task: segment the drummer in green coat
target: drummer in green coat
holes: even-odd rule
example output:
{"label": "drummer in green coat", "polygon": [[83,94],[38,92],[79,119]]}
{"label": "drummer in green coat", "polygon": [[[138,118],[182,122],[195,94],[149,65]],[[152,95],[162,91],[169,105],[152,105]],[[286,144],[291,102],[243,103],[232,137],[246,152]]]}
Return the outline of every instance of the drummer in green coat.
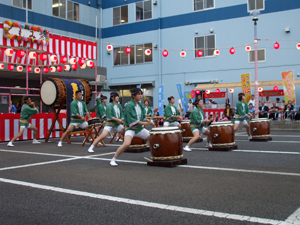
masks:
{"label": "drummer in green coat", "polygon": [[177,121],[182,119],[175,105],[174,106],[175,100],[176,99],[172,96],[171,96],[169,97],[168,98],[169,103],[166,107],[164,111],[164,115],[166,118],[164,122],[164,127],[175,126],[179,126],[177,127],[181,128],[181,124]]}
{"label": "drummer in green coat", "polygon": [[107,136],[110,132],[114,131],[118,132],[118,133],[122,131],[123,127],[123,123],[124,117],[121,105],[117,102],[119,102],[119,95],[117,92],[113,92],[110,96],[110,102],[106,107],[106,118],[107,122],[106,123],[103,131],[101,135],[94,140],[93,144],[89,147],[88,152],[90,153],[94,153],[94,147]]}
{"label": "drummer in green coat", "polygon": [[[145,116],[147,117],[151,117],[152,115],[152,109],[149,105],[149,100],[146,99],[144,102],[145,110]],[[155,123],[154,123],[151,119],[150,124],[152,127],[156,127]]]}
{"label": "drummer in green coat", "polygon": [[207,136],[207,140],[206,147],[212,147],[210,139],[210,131],[204,127],[203,128],[203,123],[209,123],[215,118],[213,118],[209,120],[205,119],[205,115],[202,109],[203,107],[203,100],[201,99],[197,100],[192,104],[196,106],[194,110],[191,112],[190,117],[190,126],[194,136],[184,148],[183,150],[188,151],[192,151],[190,148],[190,146],[198,140],[199,140],[200,136],[200,134],[203,134]]}
{"label": "drummer in green coat", "polygon": [[252,139],[252,137],[250,133],[250,129],[248,124],[245,118],[252,118],[251,114],[249,110],[248,105],[245,101],[244,103],[245,95],[244,93],[240,93],[238,96],[239,101],[238,102],[236,106],[235,122],[234,131],[236,131],[241,123],[246,129],[248,135],[248,139]]}
{"label": "drummer in green coat", "polygon": [[38,128],[33,125],[29,123],[30,118],[31,116],[36,114],[39,113],[38,109],[35,105],[34,102],[31,102],[31,98],[27,96],[26,96],[23,98],[24,104],[21,109],[20,124],[20,129],[19,133],[15,136],[13,138],[6,146],[13,147],[13,142],[17,139],[24,133],[25,129],[33,130],[33,144],[37,144],[42,143],[36,140],[36,139]]}
{"label": "drummer in green coat", "polygon": [[122,145],[117,150],[117,151],[112,159],[110,163],[111,166],[117,166],[116,160],[130,145],[133,138],[134,137],[138,137],[145,140],[149,140],[150,135],[149,131],[144,128],[148,126],[149,122],[146,118],[145,114],[146,114],[144,106],[143,106],[138,102],[141,101],[143,92],[139,88],[135,88],[130,90],[132,98],[130,102],[126,104],[124,115],[125,115],[124,120],[125,130],[124,141]]}
{"label": "drummer in green coat", "polygon": [[59,142],[58,143],[58,147],[62,147],[62,141],[76,128],[74,127],[78,127],[82,129],[87,129],[85,128],[89,125],[88,124],[85,119],[86,114],[90,120],[91,117],[84,101],[82,101],[82,92],[80,91],[76,91],[75,94],[75,98],[70,104],[71,116],[71,120],[69,125],[67,129],[63,134]]}
{"label": "drummer in green coat", "polygon": [[97,112],[96,116],[100,119],[100,123],[103,123],[105,121],[106,115],[106,109],[107,97],[102,95],[102,93],[100,92],[97,99],[96,100],[97,103],[96,108],[96,114]]}

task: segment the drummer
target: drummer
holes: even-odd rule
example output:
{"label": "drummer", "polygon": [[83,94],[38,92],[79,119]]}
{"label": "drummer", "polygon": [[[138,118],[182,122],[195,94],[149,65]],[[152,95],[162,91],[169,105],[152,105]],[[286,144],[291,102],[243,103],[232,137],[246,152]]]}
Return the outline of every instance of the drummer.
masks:
{"label": "drummer", "polygon": [[12,140],[6,145],[13,148],[13,142],[20,137],[24,133],[25,129],[33,130],[33,144],[38,144],[42,143],[36,140],[36,139],[38,128],[33,125],[29,123],[30,118],[31,116],[36,114],[39,113],[38,108],[36,107],[34,102],[31,102],[31,98],[27,96],[26,95],[23,99],[24,103],[26,103],[22,106],[21,110],[20,123],[20,130],[18,134],[12,138]]}
{"label": "drummer", "polygon": [[[146,117],[151,117],[152,115],[152,109],[149,105],[149,100],[146,99],[144,102],[145,110],[146,113],[145,114]],[[155,128],[156,126],[155,124],[151,119],[150,124],[151,126]]]}
{"label": "drummer", "polygon": [[248,135],[248,139],[252,139],[252,137],[250,134],[250,129],[248,124],[246,120],[246,117],[250,119],[251,118],[252,118],[251,114],[249,110],[248,105],[245,101],[244,103],[245,95],[244,93],[240,93],[238,96],[238,100],[239,100],[236,106],[235,122],[234,131],[236,131],[241,123],[246,129]]}
{"label": "drummer", "polygon": [[119,133],[121,132],[123,128],[122,124],[123,124],[124,117],[121,105],[117,102],[119,102],[119,96],[117,92],[113,92],[110,96],[111,96],[110,101],[106,108],[106,118],[107,122],[106,123],[103,131],[101,135],[94,140],[93,144],[89,147],[88,152],[90,153],[94,153],[94,147],[101,141],[111,132],[115,132],[115,131]]}
{"label": "drummer", "polygon": [[180,117],[180,115],[175,105],[174,106],[175,100],[176,99],[172,96],[171,96],[169,97],[168,98],[169,104],[166,106],[164,111],[164,115],[166,118],[164,122],[164,127],[174,126],[178,126],[180,130],[181,127],[181,124],[177,121],[182,119],[182,117]]}
{"label": "drummer", "polygon": [[75,94],[76,98],[72,101],[70,105],[71,115],[71,120],[69,125],[67,129],[63,134],[59,142],[58,143],[58,147],[62,147],[62,141],[73,131],[75,127],[78,127],[82,129],[86,129],[87,125],[88,127],[88,122],[86,122],[85,117],[86,114],[88,118],[91,119],[91,117],[89,113],[86,105],[84,101],[82,101],[82,92],[80,91],[76,91]]}
{"label": "drummer", "polygon": [[207,140],[206,147],[212,147],[210,137],[210,131],[204,127],[203,128],[203,123],[209,123],[213,120],[213,116],[210,120],[205,119],[205,116],[203,110],[202,111],[203,105],[203,100],[201,99],[197,99],[193,104],[195,105],[195,109],[191,112],[190,117],[190,126],[194,136],[189,142],[183,149],[183,150],[188,151],[192,151],[190,148],[190,146],[198,140],[199,140],[200,136],[200,134],[203,134],[207,136]]}
{"label": "drummer", "polygon": [[100,117],[100,123],[103,123],[105,119],[106,115],[106,109],[107,97],[102,95],[102,92],[100,92],[97,99],[96,100],[97,104],[97,108],[96,112],[98,113],[96,115],[99,119]]}
{"label": "drummer", "polygon": [[129,147],[133,138],[134,137],[138,137],[140,138],[148,141],[150,136],[149,131],[144,128],[148,126],[150,122],[146,119],[145,115],[145,113],[146,115],[145,108],[138,102],[141,101],[143,92],[139,88],[135,88],[130,90],[132,98],[132,99],[126,106],[124,115],[125,115],[124,119],[125,129],[124,141],[122,145],[117,150],[117,151],[114,156],[110,162],[111,167],[112,166],[118,166],[117,162],[116,164],[116,159]]}

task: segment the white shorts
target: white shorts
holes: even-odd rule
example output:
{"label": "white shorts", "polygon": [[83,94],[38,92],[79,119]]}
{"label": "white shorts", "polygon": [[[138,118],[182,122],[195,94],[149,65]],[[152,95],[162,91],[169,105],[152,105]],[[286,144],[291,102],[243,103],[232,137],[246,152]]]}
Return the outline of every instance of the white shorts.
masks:
{"label": "white shorts", "polygon": [[167,127],[172,126],[178,126],[179,124],[179,122],[175,121],[171,123],[166,121],[164,122],[164,126],[169,126]]}
{"label": "white shorts", "polygon": [[120,125],[116,128],[114,128],[110,126],[105,126],[104,129],[105,130],[109,131],[107,132],[115,131],[119,132],[123,129],[123,125]]}
{"label": "white shorts", "polygon": [[248,124],[246,120],[240,121],[235,120],[235,124],[240,124],[241,123],[243,125],[247,125]]}
{"label": "white shorts", "polygon": [[22,128],[27,129],[31,127],[31,124],[29,122],[27,126],[20,126],[20,128]]}
{"label": "white shorts", "polygon": [[76,127],[78,127],[82,129],[84,129],[88,126],[88,122],[84,121],[86,122],[80,123],[70,123]]}
{"label": "white shorts", "polygon": [[142,129],[139,133],[135,134],[135,131],[131,130],[127,130],[125,133],[125,137],[128,135],[132,137],[132,138],[134,137],[138,137],[145,140],[146,139],[147,139],[150,134],[148,130],[144,128],[145,129]]}
{"label": "white shorts", "polygon": [[203,127],[201,128],[203,129],[196,129],[192,132],[195,133],[193,132],[198,131],[201,133],[199,134],[204,134],[207,130],[207,128]]}

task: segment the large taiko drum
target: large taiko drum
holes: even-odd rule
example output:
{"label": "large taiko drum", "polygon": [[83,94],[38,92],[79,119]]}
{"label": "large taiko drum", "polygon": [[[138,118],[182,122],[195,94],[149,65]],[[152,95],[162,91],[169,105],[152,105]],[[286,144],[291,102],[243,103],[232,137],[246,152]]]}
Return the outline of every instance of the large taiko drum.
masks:
{"label": "large taiko drum", "polygon": [[[42,84],[40,93],[42,102],[47,106],[58,106],[62,105],[62,108],[66,108],[66,102],[67,88],[63,80],[56,78],[47,78]],[[91,100],[92,96],[92,88],[87,80],[82,79],[78,79],[78,81],[80,81],[84,88],[85,92],[85,98],[84,100],[87,105]]]}
{"label": "large taiko drum", "polygon": [[181,123],[182,137],[184,142],[191,140],[193,138],[193,134],[190,127],[190,120],[183,120]]}
{"label": "large taiko drum", "polygon": [[223,122],[213,122],[210,126],[210,133],[211,143],[213,147],[214,148],[233,147],[235,144],[234,127],[232,122],[226,121]]}
{"label": "large taiko drum", "polygon": [[260,118],[258,119],[252,119],[250,122],[250,132],[253,139],[268,139],[271,137],[270,130],[270,122],[268,119],[264,118]]}
{"label": "large taiko drum", "polygon": [[177,127],[161,127],[157,128],[153,128],[150,132],[150,149],[152,156],[152,160],[157,161],[164,161],[177,160],[182,158],[183,145],[181,132],[183,132]]}

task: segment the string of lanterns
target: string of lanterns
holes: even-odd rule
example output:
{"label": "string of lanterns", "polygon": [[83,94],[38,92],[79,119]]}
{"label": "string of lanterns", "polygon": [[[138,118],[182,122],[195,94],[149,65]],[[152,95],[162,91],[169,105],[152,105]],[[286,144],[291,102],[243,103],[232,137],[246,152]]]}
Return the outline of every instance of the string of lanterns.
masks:
{"label": "string of lanterns", "polygon": [[[274,86],[273,89],[275,92],[279,90],[278,86]],[[259,87],[258,90],[258,92],[263,92],[263,87]],[[234,89],[229,89],[229,91],[232,95],[234,93]],[[206,94],[210,94],[211,92],[209,89],[205,91]],[[220,93],[220,89],[216,89],[216,93]],[[196,94],[200,94],[200,90],[196,90],[196,93]],[[194,94],[195,92],[194,90],[193,90],[192,91]]]}
{"label": "string of lanterns", "polygon": [[[38,73],[42,72],[40,67],[44,67],[43,72],[47,74],[47,73],[51,72],[53,73],[57,71],[62,72],[63,70],[68,71],[72,70],[76,71],[78,68],[78,64],[81,69],[86,69],[84,68],[88,67],[92,69],[95,65],[93,61],[91,60],[86,61],[86,63],[84,59],[79,59],[77,63],[76,58],[71,58],[69,63],[72,65],[63,65],[65,66],[58,65],[48,66],[40,65],[38,66],[34,69],[34,73]],[[5,53],[7,57],[12,57],[14,53],[14,49],[9,48],[5,50]],[[18,58],[23,58],[26,54],[27,53],[23,50],[18,50],[16,54]],[[29,52],[28,56],[31,60],[35,60],[37,56],[37,52]],[[53,64],[54,63],[58,61],[58,57],[56,55],[52,55],[50,56],[50,60]],[[46,53],[42,53],[39,57],[41,61],[45,61],[48,57]],[[67,62],[67,57],[63,55],[60,59],[61,64],[66,64]],[[17,65],[15,69],[19,72],[22,72],[25,66],[21,65]],[[14,65],[12,64],[18,64],[16,63],[9,63],[8,67],[7,67],[9,71],[13,71],[14,69]],[[4,70],[4,64],[0,62],[0,70]],[[32,67],[28,66],[26,71],[31,72],[32,71]]]}

